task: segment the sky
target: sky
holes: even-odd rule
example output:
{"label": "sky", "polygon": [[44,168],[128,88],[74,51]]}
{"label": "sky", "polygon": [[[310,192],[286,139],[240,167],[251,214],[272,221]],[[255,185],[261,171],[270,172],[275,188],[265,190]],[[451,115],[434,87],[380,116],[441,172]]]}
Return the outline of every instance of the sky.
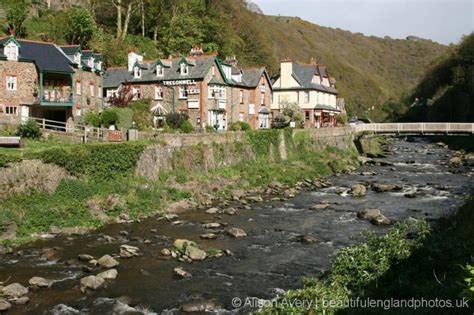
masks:
{"label": "sky", "polygon": [[296,16],[319,25],[342,29],[380,37],[387,36],[394,38],[404,38],[408,35],[412,35],[433,40],[443,44],[458,43],[462,36],[474,32],[474,0],[251,0],[261,8],[266,15]]}

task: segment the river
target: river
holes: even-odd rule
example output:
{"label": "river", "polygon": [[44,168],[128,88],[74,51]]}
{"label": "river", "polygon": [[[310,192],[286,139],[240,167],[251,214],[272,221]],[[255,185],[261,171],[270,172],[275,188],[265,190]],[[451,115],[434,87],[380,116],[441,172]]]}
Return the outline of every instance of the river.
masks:
{"label": "river", "polygon": [[[157,216],[138,223],[110,225],[88,235],[71,237],[61,236],[48,240],[37,241],[0,257],[0,281],[18,282],[26,286],[30,277],[37,276],[57,280],[50,288],[29,291],[29,304],[14,306],[8,314],[67,314],[148,313],[179,314],[183,304],[212,301],[223,309],[218,313],[246,313],[249,308],[234,308],[231,299],[253,297],[270,300],[283,290],[301,287],[301,277],[317,275],[328,267],[330,257],[337,249],[360,241],[360,232],[367,228],[382,234],[388,229],[356,218],[357,211],[368,208],[379,208],[384,215],[393,220],[403,220],[411,217],[431,220],[458,207],[473,187],[472,178],[467,175],[471,167],[453,168],[448,162],[452,154],[449,150],[418,138],[414,143],[398,140],[391,143],[391,151],[382,160],[382,165],[365,165],[354,173],[337,175],[328,178],[332,186],[311,191],[303,191],[287,201],[267,201],[252,204],[250,210],[240,209],[237,215],[211,215],[202,210],[192,210],[179,215],[180,225],[173,225],[167,220],[158,220]],[[108,281],[105,287],[82,294],[79,289],[79,279],[104,270],[99,268],[89,270],[76,258],[80,254],[88,254],[99,257],[105,254],[117,254],[121,244],[138,246],[141,256],[119,260],[117,279]],[[161,250],[172,246],[174,240],[179,238],[193,240],[204,249],[213,248],[230,250],[233,255],[192,263],[182,262],[162,256]],[[227,222],[228,226],[241,228],[247,232],[247,238],[233,239],[224,233],[214,240],[201,240],[200,235],[209,231],[203,227],[202,222]],[[401,191],[377,193],[369,188],[366,197],[355,198],[346,192],[354,183],[395,183],[404,187]],[[192,278],[178,279],[172,270],[180,265],[191,274]],[[322,241],[312,244],[298,242],[298,237],[307,234],[317,236]],[[324,202],[330,205],[325,210],[309,210],[310,206]],[[362,175],[361,172],[373,172],[377,175]],[[404,195],[414,193],[410,199]],[[112,236],[113,240],[103,237]]]}

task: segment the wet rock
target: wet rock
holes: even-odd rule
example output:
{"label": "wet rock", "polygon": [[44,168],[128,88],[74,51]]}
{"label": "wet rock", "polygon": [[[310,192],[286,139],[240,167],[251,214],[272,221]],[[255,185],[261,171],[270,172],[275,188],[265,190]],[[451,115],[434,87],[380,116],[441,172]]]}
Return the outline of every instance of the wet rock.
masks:
{"label": "wet rock", "polygon": [[106,242],[109,243],[111,243],[115,241],[115,238],[111,236],[107,235],[103,235],[102,239]]}
{"label": "wet rock", "polygon": [[364,156],[358,156],[357,159],[361,164],[365,164],[371,161],[372,161],[372,159]]}
{"label": "wet rock", "polygon": [[77,310],[71,307],[64,304],[57,304],[51,311],[51,313],[53,314],[68,315],[79,314],[81,313]]}
{"label": "wet rock", "polygon": [[217,238],[217,235],[213,233],[208,233],[200,235],[201,240],[202,239],[205,239],[212,240]]}
{"label": "wet rock", "polygon": [[169,249],[165,248],[163,250],[162,248],[161,255],[166,256],[171,256],[171,251]]}
{"label": "wet rock", "polygon": [[238,200],[245,196],[245,191],[241,189],[236,189],[231,191],[231,195],[234,200]]}
{"label": "wet rock", "polygon": [[103,256],[97,260],[97,263],[101,266],[107,268],[111,268],[115,267],[119,265],[119,262],[109,255],[105,255]]}
{"label": "wet rock", "polygon": [[28,288],[27,288],[22,285],[18,283],[13,283],[9,285],[4,287],[3,287],[2,291],[3,295],[9,298],[18,298],[24,295],[28,294]]}
{"label": "wet rock", "polygon": [[437,146],[443,148],[447,148],[448,147],[445,143],[441,142],[436,143]]}
{"label": "wet rock", "polygon": [[220,209],[216,207],[213,207],[208,209],[207,208],[206,213],[211,214],[216,214],[220,212]]}
{"label": "wet rock", "polygon": [[187,256],[191,259],[195,261],[201,261],[205,259],[207,255],[206,252],[200,249],[195,246],[190,245],[186,247],[185,254]]}
{"label": "wet rock", "polygon": [[165,215],[164,214],[163,218],[169,221],[170,221],[174,220],[178,218],[178,215],[170,213]]}
{"label": "wet rock", "polygon": [[461,167],[463,165],[463,161],[461,157],[460,157],[454,156],[456,157],[452,157],[449,161],[450,165],[454,167]]}
{"label": "wet rock", "polygon": [[35,288],[39,288],[43,287],[47,288],[51,287],[51,285],[55,282],[52,280],[47,279],[40,277],[32,277],[29,281],[30,286],[34,287]]}
{"label": "wet rock", "polygon": [[246,198],[248,199],[247,200],[251,202],[263,202],[263,198],[260,196],[250,196]]}
{"label": "wet rock", "polygon": [[101,278],[105,280],[112,280],[117,278],[118,273],[116,269],[111,269],[106,271],[105,271],[98,274],[97,273],[97,277]]}
{"label": "wet rock", "polygon": [[175,220],[177,221],[172,221],[171,224],[174,225],[182,225],[186,222],[181,220]]}
{"label": "wet rock", "polygon": [[90,255],[86,254],[81,254],[79,255],[78,256],[78,260],[82,261],[86,261],[87,262],[95,259],[94,258],[94,257]]}
{"label": "wet rock", "polygon": [[101,287],[105,282],[103,278],[96,276],[91,275],[83,278],[80,281],[80,289],[83,294],[87,290],[85,289],[90,289],[95,290]]}
{"label": "wet rock", "polygon": [[410,193],[406,193],[405,192],[404,197],[409,198],[415,198],[417,197],[417,193],[415,192],[408,192]]}
{"label": "wet rock", "polygon": [[388,225],[392,224],[392,221],[383,215],[382,214],[378,216],[375,216],[377,217],[371,219],[370,222],[375,225],[383,226],[384,225]]}
{"label": "wet rock", "polygon": [[326,209],[331,206],[330,205],[325,203],[322,203],[314,205],[309,209],[314,210],[322,210]]}
{"label": "wet rock", "polygon": [[173,246],[178,250],[180,251],[184,251],[187,247],[191,245],[195,245],[195,242],[189,240],[183,239],[176,239],[174,242]]}
{"label": "wet rock", "polygon": [[387,184],[375,183],[373,184],[372,185],[372,189],[377,192],[383,192],[398,191],[402,189],[403,187],[399,185],[391,184]]}
{"label": "wet rock", "polygon": [[129,258],[140,255],[139,254],[139,248],[137,247],[124,244],[120,246],[120,257],[123,258]]}
{"label": "wet rock", "polygon": [[213,222],[209,223],[203,224],[203,227],[207,229],[211,229],[218,228],[222,226],[222,224],[216,222]]}
{"label": "wet rock", "polygon": [[373,171],[364,171],[360,173],[362,176],[373,176],[377,175],[377,173]]}
{"label": "wet rock", "polygon": [[130,234],[126,231],[124,230],[123,230],[119,232],[120,235],[126,237]]}
{"label": "wet rock", "polygon": [[30,300],[31,299],[25,296],[24,296],[19,298],[15,300],[14,299],[14,303],[17,305],[24,305],[28,303],[29,303]]}
{"label": "wet rock", "polygon": [[355,197],[361,197],[366,195],[366,188],[364,185],[358,184],[356,184],[351,187],[351,195]]}
{"label": "wet rock", "polygon": [[207,312],[213,312],[217,311],[222,310],[222,307],[218,304],[212,301],[199,301],[195,302],[192,302],[186,303],[181,306],[181,311],[187,313],[194,313],[198,312],[202,313]]}
{"label": "wet rock", "polygon": [[223,212],[228,215],[236,215],[237,213],[236,209],[234,208],[228,208],[223,211]]}
{"label": "wet rock", "polygon": [[362,210],[357,213],[357,217],[360,219],[370,221],[372,224],[377,225],[389,225],[392,223],[391,220],[384,216],[379,209],[365,209],[363,210]]}
{"label": "wet rock", "polygon": [[50,229],[51,233],[55,234],[74,235],[83,235],[87,234],[90,230],[90,228],[82,227],[65,227],[61,228],[55,227],[51,227]]}
{"label": "wet rock", "polygon": [[312,244],[321,242],[321,241],[318,237],[308,234],[304,235],[302,235],[298,237],[298,241],[305,244]]}
{"label": "wet rock", "polygon": [[188,278],[192,277],[192,274],[186,271],[181,267],[177,267],[173,269],[174,273],[174,274],[180,278]]}
{"label": "wet rock", "polygon": [[285,190],[284,195],[285,197],[290,198],[294,198],[298,192],[295,188],[292,188]]}
{"label": "wet rock", "polygon": [[10,309],[11,307],[11,305],[7,300],[0,298],[0,311],[5,311]]}
{"label": "wet rock", "polygon": [[243,229],[237,228],[229,228],[231,229],[227,230],[227,234],[235,238],[242,238],[247,236],[247,234]]}
{"label": "wet rock", "polygon": [[59,248],[57,247],[53,247],[55,248],[46,248],[42,250],[41,258],[45,259],[49,261],[58,259],[57,258],[56,255],[57,255]]}

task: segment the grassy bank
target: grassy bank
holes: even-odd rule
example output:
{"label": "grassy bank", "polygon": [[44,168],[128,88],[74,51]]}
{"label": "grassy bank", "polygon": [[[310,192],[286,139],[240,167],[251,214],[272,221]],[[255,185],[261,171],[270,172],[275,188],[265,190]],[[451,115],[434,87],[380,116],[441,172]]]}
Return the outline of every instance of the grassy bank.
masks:
{"label": "grassy bank", "polygon": [[[421,221],[396,224],[385,236],[376,236],[368,232],[365,243],[342,249],[333,257],[331,271],[319,279],[306,279],[304,288],[290,291],[284,297],[280,297],[275,306],[260,311],[265,314],[298,314],[302,313],[321,314],[380,314],[381,312],[393,314],[431,314],[435,313],[464,314],[469,313],[468,308],[437,308],[421,307],[416,309],[405,307],[388,309],[387,303],[372,308],[343,304],[357,299],[388,300],[402,300],[419,299],[432,300],[439,299],[455,301],[464,298],[471,299],[471,308],[474,300],[474,281],[472,255],[474,251],[474,230],[472,226],[474,219],[474,197],[470,197],[458,211],[447,217],[440,218],[432,228],[426,222]],[[310,308],[290,306],[290,301],[304,301],[314,301]],[[329,301],[337,303],[330,306]]]}
{"label": "grassy bank", "polygon": [[[237,149],[247,145],[253,153],[253,158],[234,165],[229,165],[207,170],[201,169],[188,171],[186,167],[193,157],[176,153],[175,170],[160,174],[159,180],[151,181],[135,175],[135,169],[140,155],[149,143],[99,144],[80,145],[36,142],[28,143],[26,149],[0,149],[0,157],[5,161],[27,161],[34,158],[48,164],[56,165],[67,171],[68,176],[61,179],[52,191],[38,187],[54,181],[43,173],[39,179],[26,176],[21,182],[25,189],[20,193],[16,192],[1,197],[0,212],[0,235],[10,228],[12,221],[16,223],[16,238],[12,240],[1,240],[3,244],[18,244],[33,240],[39,233],[61,228],[78,227],[97,228],[117,218],[136,219],[164,211],[171,203],[189,198],[197,198],[198,193],[218,194],[221,198],[229,197],[232,189],[252,189],[266,186],[275,181],[291,185],[303,179],[326,176],[334,172],[339,172],[348,167],[354,168],[358,166],[355,149],[344,150],[328,147],[323,150],[317,150],[319,144],[306,132],[300,132],[294,135],[289,131],[268,130],[248,132],[243,143],[233,143]],[[283,138],[288,152],[286,160],[282,159],[278,147]],[[225,153],[225,144],[216,144],[212,147],[219,160],[219,152]],[[5,185],[17,186],[21,184],[14,178]],[[196,152],[202,152],[202,145],[197,145],[190,149]]]}

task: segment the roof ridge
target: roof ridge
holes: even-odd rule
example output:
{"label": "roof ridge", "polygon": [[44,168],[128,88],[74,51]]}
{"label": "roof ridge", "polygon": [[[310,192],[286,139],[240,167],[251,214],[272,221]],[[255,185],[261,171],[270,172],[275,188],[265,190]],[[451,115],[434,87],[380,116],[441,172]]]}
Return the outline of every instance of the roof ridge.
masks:
{"label": "roof ridge", "polygon": [[[20,42],[20,41],[36,43],[42,44],[55,45],[57,46],[57,44],[51,41],[45,41],[35,40],[19,38],[15,38],[15,40]],[[1,40],[8,38],[11,38],[7,36],[3,37],[0,37],[0,41]]]}
{"label": "roof ridge", "polygon": [[128,66],[111,66],[107,67],[107,70],[114,69],[128,69]]}

